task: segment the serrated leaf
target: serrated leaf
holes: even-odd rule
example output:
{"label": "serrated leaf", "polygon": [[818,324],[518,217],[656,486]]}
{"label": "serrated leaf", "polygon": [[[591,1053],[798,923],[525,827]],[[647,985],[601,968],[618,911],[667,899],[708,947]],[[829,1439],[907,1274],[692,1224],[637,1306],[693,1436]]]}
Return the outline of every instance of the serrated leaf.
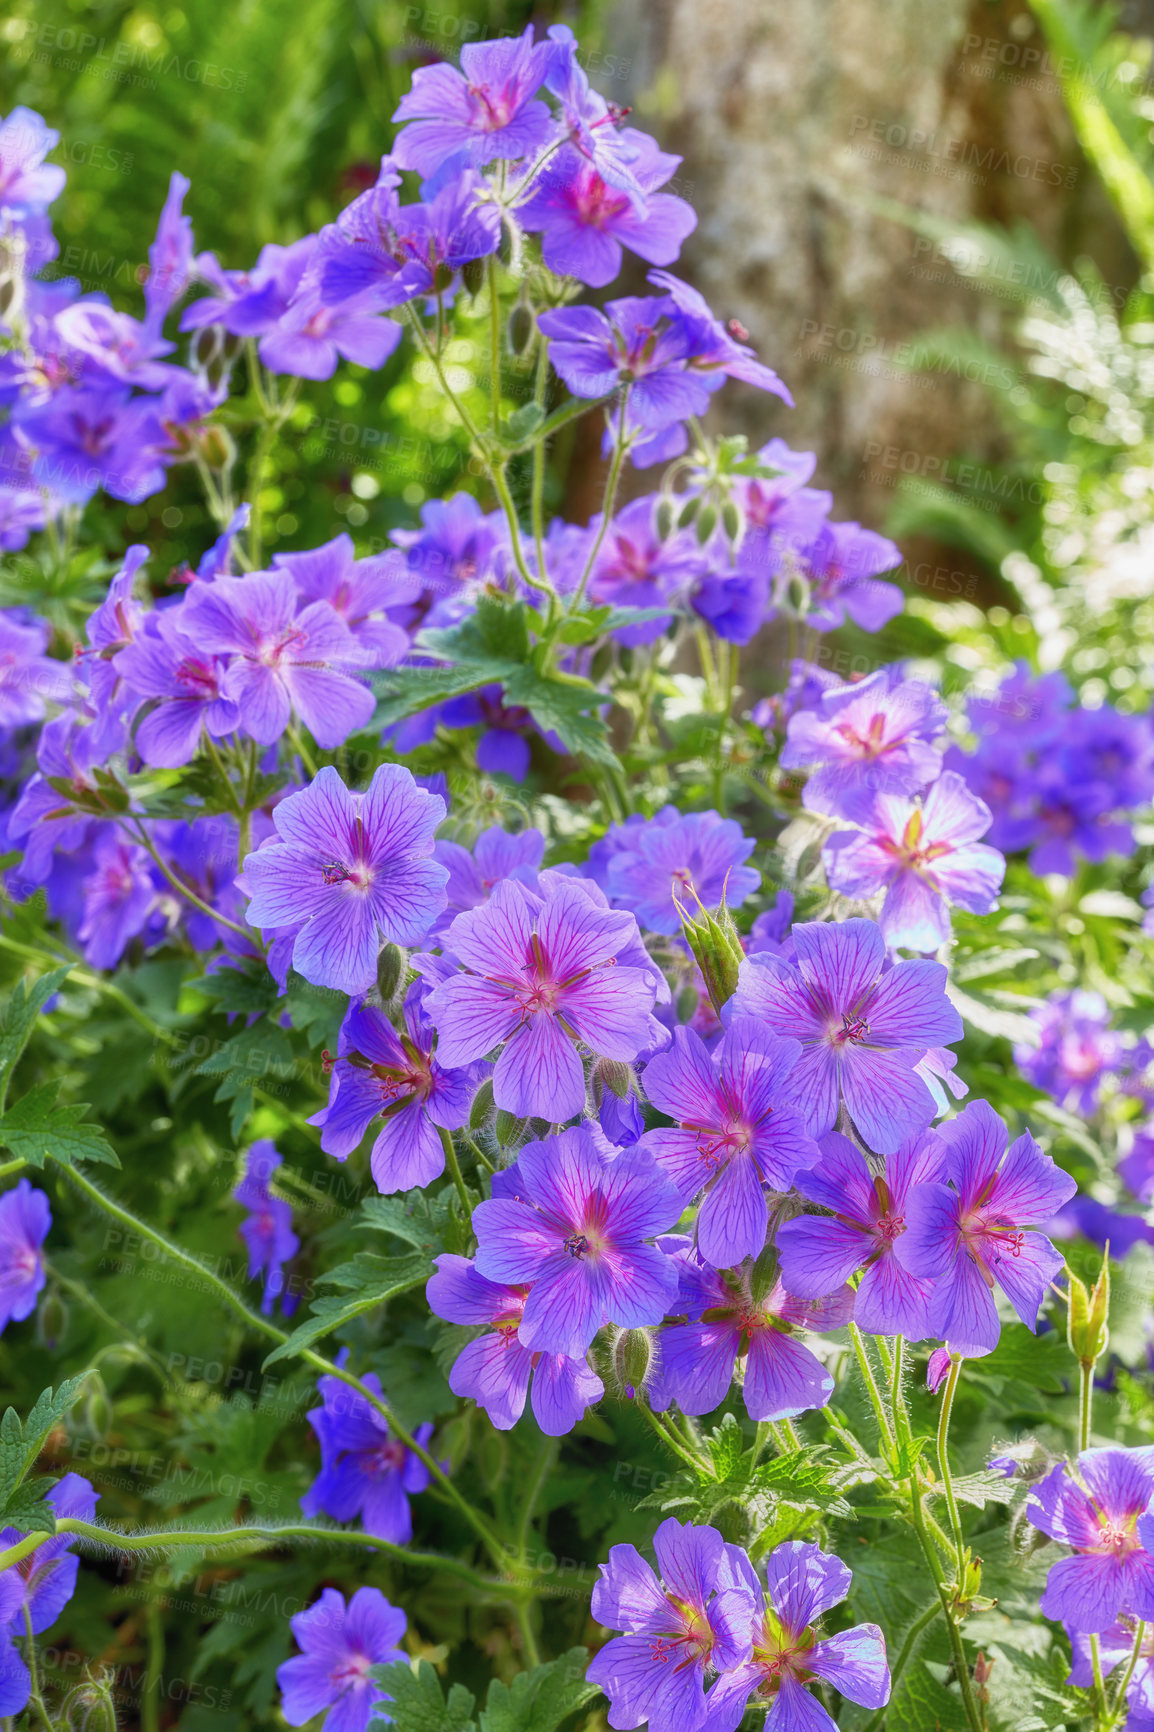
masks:
{"label": "serrated leaf", "polygon": [[353,1224],[356,1228],[388,1233],[431,1257],[443,1249],[443,1226],[448,1217],[448,1195],[443,1193],[433,1198],[423,1190],[413,1190],[403,1196],[374,1196],[362,1200],[359,1219]]}
{"label": "serrated leaf", "polygon": [[350,1296],[326,1296],[314,1301],[311,1316],[303,1322],[264,1360],[263,1369],[292,1356],[361,1315],[426,1282],[432,1271],[431,1259],[422,1253],[396,1258],[380,1258],[371,1253],[359,1253],[353,1261],[328,1272],[323,1278],[327,1282],[342,1286]]}
{"label": "serrated leaf", "polygon": [[0,1141],[13,1155],[42,1170],[46,1159],[51,1158],[67,1167],[82,1161],[98,1162],[117,1167],[121,1164],[99,1125],[84,1123],[84,1115],[89,1110],[86,1103],[58,1105],[61,1079],[54,1079],[34,1087],[0,1118]]}
{"label": "serrated leaf", "polygon": [[0,1512],[27,1500],[15,1498],[18,1488],[22,1488],[50,1432],[75,1401],[85,1380],[83,1374],[67,1380],[55,1391],[50,1387],[42,1391],[26,1420],[22,1421],[14,1408],[8,1407],[0,1420]]}
{"label": "serrated leaf", "polygon": [[886,1713],[886,1732],[953,1732],[969,1732],[969,1720],[959,1692],[949,1690],[934,1677],[923,1660],[919,1658],[908,1665],[897,1685]]}
{"label": "serrated leaf", "polygon": [[280,995],[275,981],[264,963],[260,962],[249,968],[241,968],[228,963],[211,974],[195,978],[187,983],[189,989],[214,1002],[225,1015],[260,1015],[272,1009]]}
{"label": "serrated leaf", "polygon": [[[955,1495],[959,1501],[981,1510],[988,1503],[1006,1505],[1014,1501],[1017,1489],[1013,1480],[994,1470],[985,1469],[968,1475],[954,1476],[952,1482]],[[932,1494],[944,1496],[944,1487],[936,1484],[930,1488]]]}
{"label": "serrated leaf", "polygon": [[370,1667],[370,1675],[388,1696],[387,1719],[379,1718],[370,1721],[369,1732],[384,1732],[391,1722],[393,1732],[466,1732],[472,1725],[473,1695],[460,1684],[453,1683],[446,1699],[435,1670],[428,1661],[419,1660],[414,1668],[405,1662]]}
{"label": "serrated leaf", "polygon": [[508,1686],[496,1679],[491,1682],[484,1709],[479,1716],[481,1732],[554,1732],[566,1718],[599,1695],[599,1687],[585,1679],[590,1657],[587,1650],[582,1647],[572,1649],[559,1659],[517,1675]]}
{"label": "serrated leaf", "polygon": [[13,1072],[26,1046],[45,1004],[64,982],[72,968],[70,964],[46,973],[29,987],[23,978],[17,983],[0,1013],[0,1113],[4,1110]]}

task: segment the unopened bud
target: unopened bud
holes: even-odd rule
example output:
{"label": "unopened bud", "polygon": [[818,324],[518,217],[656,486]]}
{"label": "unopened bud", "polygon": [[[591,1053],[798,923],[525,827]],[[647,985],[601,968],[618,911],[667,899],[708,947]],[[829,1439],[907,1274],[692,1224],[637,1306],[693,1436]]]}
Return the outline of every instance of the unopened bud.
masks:
{"label": "unopened bud", "polygon": [[700,994],[695,986],[686,986],[678,996],[676,1004],[677,1021],[681,1024],[687,1024],[694,1016],[700,1000]]}
{"label": "unopened bud", "polygon": [[113,1411],[106,1387],[99,1373],[92,1373],[89,1377],[83,1412],[85,1428],[94,1441],[103,1441],[112,1427]]}
{"label": "unopened bud", "polygon": [[507,1148],[519,1139],[524,1129],[524,1121],[504,1108],[496,1112],[495,1127],[495,1134],[500,1147]]}
{"label": "unopened bud", "polygon": [[511,353],[519,356],[525,353],[532,339],[534,328],[534,320],[530,308],[522,302],[518,302],[511,310],[507,324],[507,339]]}
{"label": "unopened bud", "polygon": [[110,1684],[104,1676],[91,1677],[71,1691],[62,1704],[60,1723],[72,1732],[117,1732],[117,1717]]}
{"label": "unopened bud", "polygon": [[441,260],[434,268],[432,285],[434,294],[440,295],[445,293],[450,287],[453,281],[454,273],[453,267]]}
{"label": "unopened bud", "polygon": [[674,528],[676,507],[673,497],[667,494],[662,494],[659,499],[655,511],[654,522],[655,532],[658,539],[664,541],[669,538]]}
{"label": "unopened bud", "polygon": [[591,682],[599,685],[608,672],[612,657],[612,646],[607,642],[601,644],[594,653],[590,666],[589,675]]}
{"label": "unopened bud", "polygon": [[628,1098],[634,1080],[631,1067],[623,1061],[610,1059],[602,1057],[597,1060],[596,1073],[602,1082],[620,1099]]}
{"label": "unopened bud", "polygon": [[1110,1292],[1108,1245],[1103,1255],[1101,1268],[1093,1289],[1088,1290],[1083,1282],[1068,1269],[1069,1285],[1068,1341],[1072,1351],[1083,1366],[1092,1367],[1105,1352],[1108,1344],[1108,1316]]}
{"label": "unopened bud", "polygon": [[708,504],[701,509],[697,515],[695,528],[698,543],[703,546],[708,542],[716,527],[719,515],[716,505]]}
{"label": "unopened bud", "polygon": [[612,1352],[614,1376],[619,1392],[627,1399],[633,1400],[643,1388],[653,1357],[653,1343],[650,1335],[645,1329],[630,1329],[621,1331],[614,1342]]}
{"label": "unopened bud", "polygon": [[397,944],[390,942],[383,947],[379,953],[377,961],[377,987],[383,1002],[387,1004],[394,998],[407,967],[407,960],[405,954]]}
{"label": "unopened bud", "polygon": [[742,521],[741,513],[734,500],[727,500],[722,509],[722,520],[725,533],[731,544],[735,544],[740,536]]}
{"label": "unopened bud", "polygon": [[749,1283],[750,1293],[755,1305],[760,1305],[766,1300],[777,1284],[779,1272],[779,1261],[775,1246],[771,1243],[767,1243],[759,1254],[750,1271]]}
{"label": "unopened bud", "polygon": [[745,956],[740,937],[724,902],[715,912],[702,908],[694,918],[682,909],[682,929],[687,943],[699,967],[712,1004],[718,1013],[733,996],[737,988],[740,965]]}
{"label": "unopened bud", "polygon": [[68,1309],[58,1289],[53,1287],[38,1307],[36,1321],[36,1333],[41,1343],[50,1350],[54,1350],[66,1331],[69,1317]]}
{"label": "unopened bud", "polygon": [[484,1128],[493,1109],[493,1087],[491,1078],[486,1078],[481,1084],[474,1097],[470,1111],[468,1124],[471,1132]]}
{"label": "unopened bud", "polygon": [[467,261],[461,268],[461,277],[464,288],[470,296],[475,297],[479,292],[485,281],[485,263],[481,257]]}
{"label": "unopened bud", "polygon": [[686,528],[694,521],[701,504],[700,495],[694,494],[685,502],[681,509],[677,520],[679,527]]}
{"label": "unopened bud", "polygon": [[198,443],[201,454],[209,469],[223,469],[229,467],[235,460],[237,454],[235,444],[228,430],[222,425],[213,423],[206,426],[199,436]]}

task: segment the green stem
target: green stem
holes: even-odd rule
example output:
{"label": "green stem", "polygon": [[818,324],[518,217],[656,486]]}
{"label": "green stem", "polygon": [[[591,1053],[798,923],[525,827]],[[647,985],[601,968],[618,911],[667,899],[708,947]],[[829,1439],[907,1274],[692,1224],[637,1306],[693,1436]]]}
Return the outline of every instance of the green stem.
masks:
{"label": "green stem", "polygon": [[445,1153],[446,1164],[462,1206],[463,1216],[467,1224],[471,1218],[473,1205],[462,1176],[451,1133],[443,1128],[438,1127],[440,1139]]}
{"label": "green stem", "polygon": [[[537,438],[532,451],[531,522],[537,556],[538,572],[542,578],[546,577],[544,542],[544,491],[546,438]],[[543,334],[538,333],[538,349],[534,388],[534,401],[540,408],[544,407],[549,365],[548,358],[549,342]]]}
{"label": "green stem", "polygon": [[1140,1621],[1136,1624],[1134,1639],[1125,1670],[1117,1682],[1104,1732],[1110,1732],[1121,1718],[1127,1707],[1127,1693],[1140,1656],[1146,1628],[1145,1622]]}
{"label": "green stem", "polygon": [[863,1338],[857,1325],[851,1321],[848,1327],[852,1346],[878,1426],[880,1439],[887,1450],[893,1451],[894,1437],[875,1377],[867,1355]]}
{"label": "green stem", "polygon": [[494,435],[498,434],[500,424],[501,380],[501,351],[500,300],[497,288],[497,268],[495,256],[490,254],[487,265],[487,274],[490,308],[490,377],[491,425]]}
{"label": "green stem", "polygon": [[1094,1363],[1080,1362],[1079,1444],[1079,1452],[1085,1451],[1090,1448],[1093,1393]]}
{"label": "green stem", "polygon": [[966,1569],[966,1551],[959,1510],[953,1487],[948,1452],[948,1436],[954,1398],[963,1362],[962,1356],[953,1355],[940,1413],[937,1435],[937,1459],[950,1519],[950,1526],[956,1549],[956,1591],[959,1596],[963,1593]]}
{"label": "green stem", "polygon": [[[509,1562],[504,1546],[445,1473],[437,1459],[414,1439],[385,1401],[365,1386],[357,1376],[308,1347],[294,1348],[295,1354],[319,1373],[335,1377],[357,1391],[383,1418],[394,1436],[424,1463],[432,1478],[485,1545],[498,1569],[507,1570]],[[287,1333],[247,1305],[221,1277],[132,1213],[110,1199],[74,1167],[64,1167],[67,1176],[100,1208],[129,1229],[146,1237],[173,1260],[211,1288],[251,1329],[282,1346],[291,1340]]]}
{"label": "green stem", "polygon": [[1108,1727],[1106,1690],[1101,1660],[1100,1637],[1096,1634],[1090,1634],[1089,1641],[1093,1682],[1092,1690],[1094,1705],[1094,1716],[1096,1725],[1103,1729]]}
{"label": "green stem", "polygon": [[658,1437],[685,1463],[693,1469],[695,1473],[706,1473],[708,1477],[713,1478],[712,1467],[704,1458],[691,1452],[672,1429],[666,1427],[661,1417],[653,1412],[642,1398],[637,1401],[636,1405]]}
{"label": "green stem", "polygon": [[23,1607],[23,1620],[26,1634],[25,1657],[30,1677],[30,1699],[48,1732],[52,1732],[52,1724],[41,1693],[35,1635],[32,1628],[30,1609],[26,1601]]}
{"label": "green stem", "polygon": [[28,1163],[22,1159],[15,1159],[0,1164],[0,1180],[23,1171]]}
{"label": "green stem", "polygon": [[910,1481],[911,1514],[916,1533],[936,1587],[947,1627],[955,1673],[958,1679],[966,1714],[973,1732],[982,1732],[981,1716],[973,1692],[972,1680],[960,1632],[952,1612],[949,1592],[945,1583],[942,1567],[926,1529],[919,1481],[920,1477],[916,1470]]}
{"label": "green stem", "polygon": [[618,434],[608,476],[602,505],[600,525],[587,559],[579,582],[567,611],[574,615],[580,608],[586,587],[610,523],[627,445],[625,430],[627,409],[631,388],[628,383],[622,392],[618,422]]}
{"label": "green stem", "polygon": [[[899,1679],[911,1655],[916,1640],[922,1633],[943,1611],[942,1602],[938,1600],[925,1610],[908,1630],[900,1650],[890,1670],[891,1690]],[[874,1732],[882,1724],[888,1709],[888,1703],[876,1710],[860,1732]]]}
{"label": "green stem", "polygon": [[140,1710],[141,1732],[158,1732],[160,1692],[163,1676],[165,1641],[163,1617],[160,1602],[153,1601],[148,1605],[146,1617],[147,1629],[147,1646],[146,1669]]}
{"label": "green stem", "polygon": [[207,903],[185,883],[174,874],[158,852],[139,820],[135,820],[136,828],[129,832],[139,844],[143,846],[173,888],[187,901],[211,918],[214,922],[235,932],[252,944],[256,940],[251,930],[233,921]]}

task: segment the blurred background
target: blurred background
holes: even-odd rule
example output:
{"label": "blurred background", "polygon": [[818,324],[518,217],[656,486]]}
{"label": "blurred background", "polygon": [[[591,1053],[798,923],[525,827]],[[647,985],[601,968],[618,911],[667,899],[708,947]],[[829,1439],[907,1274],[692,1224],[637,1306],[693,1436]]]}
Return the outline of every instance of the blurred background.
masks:
{"label": "blurred background", "polygon": [[[1019,652],[1058,666],[1089,631],[1073,673],[1092,702],[1131,688],[1144,704],[1152,681],[1136,645],[1154,638],[1147,615],[1152,324],[1142,274],[1154,261],[1154,84],[1149,59],[1154,3],[1132,0],[1125,10],[1054,0],[593,0],[585,5],[378,0],[191,0],[98,4],[13,0],[0,24],[2,105],[29,104],[58,129],[70,183],[54,214],[62,250],[53,270],[138,311],[141,266],[174,167],[188,173],[197,243],[232,268],[249,265],[261,245],[316,229],[371,180],[393,134],[389,119],[415,66],[458,53],[462,41],[564,19],[576,28],[592,81],[684,161],[674,184],[700,216],[679,267],[723,318],[737,318],[795,394],[795,410],[739,384],[714,401],[716,425],[818,452],[818,483],[834,489],[834,513],[886,529],[901,542],[911,605],[873,655],[949,652],[1013,660]],[[376,376],[343,367],[334,386],[312,387],[266,487],[274,547],[313,546],[346,523],[368,550],[446,488],[479,486],[440,399],[397,360]],[[93,506],[107,552],[145,536],[176,564],[200,554],[211,535],[191,470],[177,471],[167,493],[142,507]],[[583,523],[600,496],[599,429],[591,425],[555,453],[551,506]],[[640,268],[612,291],[640,288]]]}

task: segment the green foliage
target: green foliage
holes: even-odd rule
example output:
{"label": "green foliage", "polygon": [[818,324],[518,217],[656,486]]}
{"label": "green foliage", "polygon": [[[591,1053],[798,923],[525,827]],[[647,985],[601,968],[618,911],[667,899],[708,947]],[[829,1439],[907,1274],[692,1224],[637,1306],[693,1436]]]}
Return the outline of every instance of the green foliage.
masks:
{"label": "green foliage", "polygon": [[[392,1699],[387,1714],[399,1732],[555,1732],[571,1715],[594,1699],[600,1692],[584,1678],[589,1659],[588,1650],[576,1647],[558,1659],[517,1674],[508,1685],[495,1678],[490,1684],[485,1705],[473,1719],[474,1697],[459,1684],[452,1685],[445,1697],[432,1666],[422,1660],[413,1668],[400,1663],[372,1668],[372,1675]],[[382,1719],[372,1722],[379,1729],[388,1723]]]}
{"label": "green foliage", "polygon": [[50,1388],[44,1389],[26,1419],[22,1420],[14,1408],[6,1408],[0,1422],[0,1525],[14,1527],[23,1533],[39,1531],[55,1533],[55,1516],[52,1508],[41,1501],[53,1481],[42,1476],[28,1479],[50,1433],[69,1411],[77,1399],[86,1379],[82,1375],[69,1379],[54,1391]]}

